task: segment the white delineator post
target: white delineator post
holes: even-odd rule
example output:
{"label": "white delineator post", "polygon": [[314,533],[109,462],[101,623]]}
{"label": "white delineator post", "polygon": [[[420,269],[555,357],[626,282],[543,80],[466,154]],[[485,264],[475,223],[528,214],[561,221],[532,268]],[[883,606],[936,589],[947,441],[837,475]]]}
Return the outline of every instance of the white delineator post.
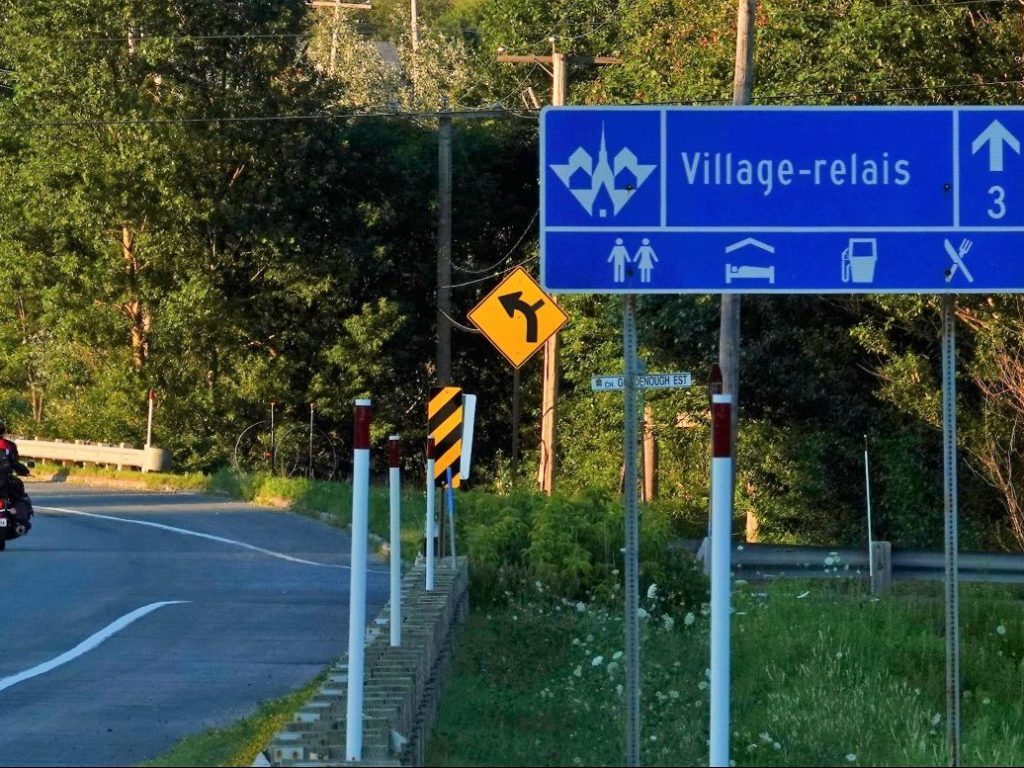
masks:
{"label": "white delineator post", "polygon": [[434,542],[435,538],[434,522],[435,516],[435,489],[434,482],[435,460],[435,445],[433,436],[427,439],[426,456],[426,568],[426,581],[425,590],[430,591],[434,590],[435,562]]}
{"label": "white delineator post", "polygon": [[867,520],[867,532],[869,563],[869,582],[872,592],[874,592],[875,586],[875,568],[873,544],[870,480],[869,465],[868,438],[866,434],[864,436],[864,457],[865,479],[866,508]]}
{"label": "white delineator post", "polygon": [[401,538],[400,464],[399,435],[391,435],[389,443],[390,532],[390,643],[393,648],[401,645]]}
{"label": "white delineator post", "polygon": [[364,667],[366,619],[366,581],[369,495],[370,433],[370,413],[371,401],[367,399],[356,399],[355,406],[351,551],[347,703],[346,761],[362,760]]}
{"label": "white delineator post", "polygon": [[729,767],[730,690],[731,551],[732,507],[731,483],[733,466],[732,445],[732,395],[715,394],[712,399],[712,468],[711,487],[712,491],[711,582],[710,725],[710,745],[709,764],[714,768]]}
{"label": "white delineator post", "polygon": [[155,396],[155,390],[152,388],[148,390],[148,409],[147,432],[145,447],[148,448],[152,446],[152,433]]}

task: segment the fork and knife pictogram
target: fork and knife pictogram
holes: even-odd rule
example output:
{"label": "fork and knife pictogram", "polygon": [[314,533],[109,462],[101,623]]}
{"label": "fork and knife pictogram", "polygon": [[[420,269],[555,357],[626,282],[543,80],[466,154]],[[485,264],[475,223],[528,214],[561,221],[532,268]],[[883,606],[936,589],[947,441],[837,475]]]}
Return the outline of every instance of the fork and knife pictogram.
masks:
{"label": "fork and knife pictogram", "polygon": [[953,261],[953,266],[947,272],[945,279],[945,283],[950,283],[959,267],[969,283],[973,283],[974,279],[963,259],[972,246],[972,241],[965,239],[961,242],[959,249],[954,248],[949,239],[944,239],[944,245],[947,253]]}

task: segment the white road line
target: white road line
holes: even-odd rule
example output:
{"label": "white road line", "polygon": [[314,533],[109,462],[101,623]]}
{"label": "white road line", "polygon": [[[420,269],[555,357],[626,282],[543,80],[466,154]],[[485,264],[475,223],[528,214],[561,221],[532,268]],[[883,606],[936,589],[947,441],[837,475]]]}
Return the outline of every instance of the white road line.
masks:
{"label": "white road line", "polygon": [[77,645],[72,649],[48,661],[20,673],[0,679],[0,691],[4,690],[27,680],[46,673],[69,662],[94,649],[118,632],[124,629],[139,619],[164,606],[186,603],[190,601],[164,601],[150,604],[137,609],[123,616]]}
{"label": "white road line", "polygon": [[[350,566],[345,565],[324,563],[303,559],[235,540],[191,530],[153,522],[93,513],[65,508],[35,505],[35,509],[89,517],[150,527],[182,535],[193,536],[246,549],[294,563],[319,567],[350,570]],[[367,569],[369,573],[387,574],[388,570],[378,569]]]}

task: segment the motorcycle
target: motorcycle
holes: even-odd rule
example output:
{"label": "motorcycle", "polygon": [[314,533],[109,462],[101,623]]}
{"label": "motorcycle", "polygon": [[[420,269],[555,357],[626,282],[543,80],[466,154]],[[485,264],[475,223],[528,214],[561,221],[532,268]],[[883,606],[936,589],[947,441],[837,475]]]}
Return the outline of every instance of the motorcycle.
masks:
{"label": "motorcycle", "polygon": [[2,499],[0,503],[0,551],[4,551],[7,542],[25,535],[31,530],[31,512],[26,518],[18,513],[13,502],[9,499]]}
{"label": "motorcycle", "polygon": [[[8,490],[0,498],[0,551],[5,551],[7,542],[26,535],[32,528],[31,518],[35,515],[27,494],[22,493],[20,497],[16,498],[10,493],[11,483],[4,483]],[[28,467],[34,467],[34,462],[29,462]],[[20,482],[16,485],[21,486]]]}

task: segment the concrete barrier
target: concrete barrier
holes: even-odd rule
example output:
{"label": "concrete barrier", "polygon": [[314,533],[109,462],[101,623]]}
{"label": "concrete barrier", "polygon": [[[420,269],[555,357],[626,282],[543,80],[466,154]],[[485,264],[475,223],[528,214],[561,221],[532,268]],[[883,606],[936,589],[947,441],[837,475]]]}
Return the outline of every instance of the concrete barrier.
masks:
{"label": "concrete barrier", "polygon": [[69,442],[54,440],[54,441],[19,438],[13,438],[17,443],[20,457],[25,458],[54,461],[70,464],[91,464],[111,466],[119,468],[128,467],[140,469],[144,472],[157,471],[168,471],[171,467],[171,458],[168,451],[154,447],[138,449],[121,444],[117,446],[79,441]]}
{"label": "concrete barrier", "polygon": [[345,762],[348,661],[344,657],[329,669],[327,682],[273,739],[265,755],[273,766],[332,765],[423,766],[427,741],[435,719],[452,653],[458,624],[464,621],[468,610],[468,566],[465,558],[459,558],[454,570],[446,559],[437,563],[434,591],[426,592],[424,565],[414,566],[402,580],[402,647],[390,647],[389,608],[388,604],[366,630],[362,762]]}

